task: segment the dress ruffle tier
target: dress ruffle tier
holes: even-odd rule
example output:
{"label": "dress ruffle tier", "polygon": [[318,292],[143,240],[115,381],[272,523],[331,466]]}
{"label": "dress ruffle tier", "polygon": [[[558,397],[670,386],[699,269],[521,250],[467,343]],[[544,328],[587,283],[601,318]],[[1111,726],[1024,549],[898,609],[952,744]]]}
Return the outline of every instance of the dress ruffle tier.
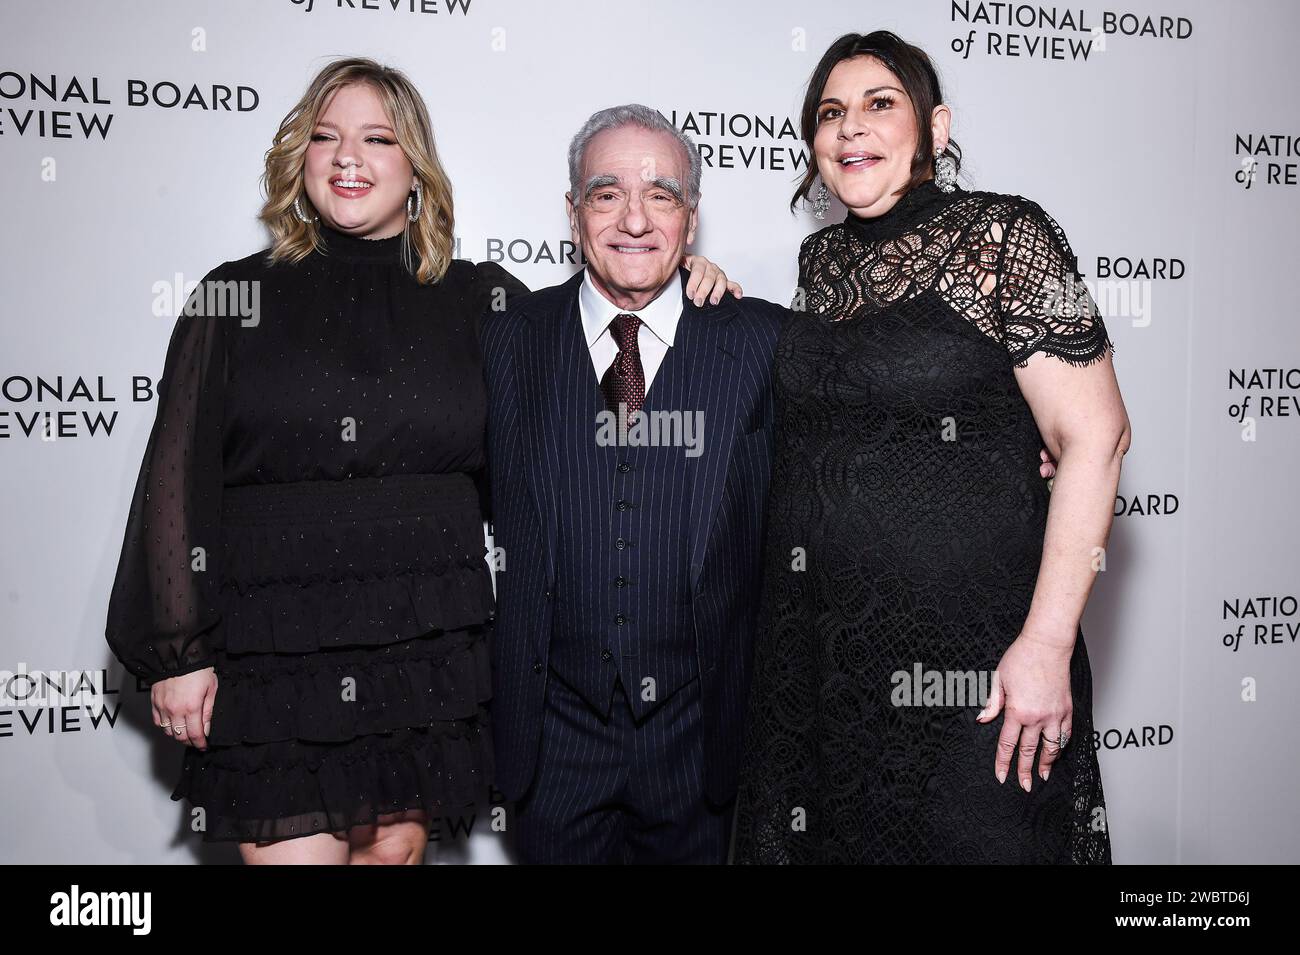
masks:
{"label": "dress ruffle tier", "polygon": [[466,475],[434,475],[227,488],[222,511],[222,575],[216,696],[207,751],[187,749],[181,779],[171,797],[204,809],[203,838],[208,841],[270,841],[372,823],[382,814],[421,808],[433,818],[486,800],[493,771],[487,704],[491,695],[489,639],[493,600],[475,488]]}

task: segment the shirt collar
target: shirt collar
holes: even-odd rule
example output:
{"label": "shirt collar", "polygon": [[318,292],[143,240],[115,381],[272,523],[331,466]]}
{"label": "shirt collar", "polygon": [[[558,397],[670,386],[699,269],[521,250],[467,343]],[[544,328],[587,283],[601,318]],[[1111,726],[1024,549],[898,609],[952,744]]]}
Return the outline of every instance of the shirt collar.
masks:
{"label": "shirt collar", "polygon": [[[628,312],[635,315],[667,346],[673,345],[676,328],[683,310],[682,288],[680,273],[675,269],[672,279],[659,295],[642,309]],[[615,306],[593,284],[588,267],[579,291],[581,317],[587,346],[592,346],[616,315],[626,311]]]}

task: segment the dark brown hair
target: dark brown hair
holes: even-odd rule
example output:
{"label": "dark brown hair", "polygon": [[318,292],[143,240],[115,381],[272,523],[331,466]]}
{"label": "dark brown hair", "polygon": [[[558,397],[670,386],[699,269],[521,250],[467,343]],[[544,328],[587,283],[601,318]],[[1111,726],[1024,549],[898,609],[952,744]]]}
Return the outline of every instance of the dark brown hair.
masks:
{"label": "dark brown hair", "polygon": [[[801,110],[801,134],[809,152],[809,165],[791,200],[790,207],[793,212],[799,200],[807,200],[818,173],[812,144],[817,130],[817,113],[823,90],[834,67],[842,61],[868,55],[878,60],[897,77],[913,104],[918,132],[916,151],[911,162],[911,178],[901,195],[933,176],[933,139],[930,126],[933,109],[944,102],[937,73],[928,55],[919,47],[909,44],[890,31],[881,30],[865,34],[846,34],[837,39],[825,52],[809,80]],[[955,141],[950,138],[944,153],[951,156],[960,171],[961,150]]]}

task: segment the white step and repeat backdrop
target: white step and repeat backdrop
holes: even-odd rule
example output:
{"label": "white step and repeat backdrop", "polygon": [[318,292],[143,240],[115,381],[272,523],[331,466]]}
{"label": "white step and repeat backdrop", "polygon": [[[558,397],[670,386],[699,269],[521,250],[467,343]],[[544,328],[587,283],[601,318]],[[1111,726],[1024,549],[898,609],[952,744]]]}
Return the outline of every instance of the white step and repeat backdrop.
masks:
{"label": "white step and repeat backdrop", "polygon": [[[138,387],[156,379],[185,283],[267,244],[256,220],[262,157],[279,122],[318,68],[336,55],[368,55],[407,71],[426,97],[455,192],[460,257],[500,261],[533,288],[558,283],[575,270],[563,204],[568,139],[592,110],[626,101],[649,103],[698,139],[706,162],[699,251],[722,263],[753,295],[789,302],[800,238],[823,223],[785,207],[805,155],[795,129],[802,86],[821,53],[839,34],[889,28],[930,51],[941,71],[966,159],[963,185],[1031,196],[1062,222],[1116,340],[1116,365],[1133,424],[1108,558],[1084,622],[1094,668],[1097,735],[1116,862],[1300,862],[1300,825],[1294,819],[1300,630],[1296,474],[1300,469],[1300,308],[1288,290],[1297,273],[1300,148],[1295,39],[1300,33],[1300,5],[1287,1],[1129,0],[1060,6],[943,0],[748,2],[545,0],[5,0],[0,31],[0,151],[4,172],[0,376],[0,671],[0,854],[6,862],[187,862],[236,860],[232,847],[206,847],[187,831],[184,804],[170,801],[182,751],[151,727],[146,694],[113,660],[103,641],[105,609],[131,490],[155,409]],[[103,703],[26,705],[23,673],[82,672],[103,683]],[[497,862],[505,853],[480,818],[468,839],[442,835],[430,860]]]}

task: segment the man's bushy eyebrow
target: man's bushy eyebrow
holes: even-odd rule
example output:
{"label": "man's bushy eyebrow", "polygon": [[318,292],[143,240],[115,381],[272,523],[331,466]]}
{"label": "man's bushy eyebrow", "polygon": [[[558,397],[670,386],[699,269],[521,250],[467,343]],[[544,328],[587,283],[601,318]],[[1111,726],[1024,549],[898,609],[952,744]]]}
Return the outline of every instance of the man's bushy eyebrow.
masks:
{"label": "man's bushy eyebrow", "polygon": [[[674,177],[660,176],[652,180],[649,184],[652,188],[661,188],[670,193],[679,201],[684,201],[684,192],[681,182]],[[608,186],[619,186],[620,182],[617,176],[609,174],[592,176],[587,182],[584,189],[583,197],[588,197],[597,189]]]}
{"label": "man's bushy eyebrow", "polygon": [[618,177],[608,174],[592,176],[585,185],[583,194],[585,198],[590,195],[593,190],[606,186],[618,185]]}
{"label": "man's bushy eyebrow", "polygon": [[684,201],[684,193],[682,185],[680,181],[673,177],[657,177],[652,181],[652,185],[663,189],[673,194],[676,199],[680,201]]}

